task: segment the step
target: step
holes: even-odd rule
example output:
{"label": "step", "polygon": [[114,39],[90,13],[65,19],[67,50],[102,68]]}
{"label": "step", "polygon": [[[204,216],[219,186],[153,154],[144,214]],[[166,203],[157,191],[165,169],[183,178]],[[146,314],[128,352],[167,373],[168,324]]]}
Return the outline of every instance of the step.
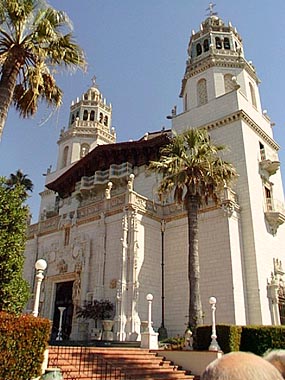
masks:
{"label": "step", "polygon": [[[103,367],[105,370],[105,362],[109,367],[108,380],[116,380],[118,377],[118,372],[122,371],[122,379],[125,373],[130,379],[137,380],[195,380],[194,376],[187,373],[178,366],[174,365],[171,361],[167,360],[153,352],[146,349],[114,347],[110,348],[102,347],[82,347],[61,346],[57,347],[50,347],[49,352],[49,366],[54,360],[55,366],[60,367],[64,375],[64,379],[90,380],[95,378],[100,379]],[[79,373],[79,365],[83,371]]]}

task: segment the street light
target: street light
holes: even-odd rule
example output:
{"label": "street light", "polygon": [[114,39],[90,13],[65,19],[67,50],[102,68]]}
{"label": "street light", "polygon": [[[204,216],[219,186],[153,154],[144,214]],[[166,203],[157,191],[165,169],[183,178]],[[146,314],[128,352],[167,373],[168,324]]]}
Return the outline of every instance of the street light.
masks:
{"label": "street light", "polygon": [[37,317],[38,315],[39,308],[40,292],[41,285],[42,281],[44,278],[43,272],[47,267],[47,262],[43,259],[38,259],[35,264],[36,274],[36,289],[35,294],[34,305],[32,313],[33,316]]}
{"label": "street light", "polygon": [[209,347],[209,351],[219,351],[221,350],[219,345],[217,341],[216,328],[215,315],[216,307],[216,303],[217,301],[215,297],[210,297],[209,300],[209,304],[211,305],[212,313],[212,328],[211,343]]}

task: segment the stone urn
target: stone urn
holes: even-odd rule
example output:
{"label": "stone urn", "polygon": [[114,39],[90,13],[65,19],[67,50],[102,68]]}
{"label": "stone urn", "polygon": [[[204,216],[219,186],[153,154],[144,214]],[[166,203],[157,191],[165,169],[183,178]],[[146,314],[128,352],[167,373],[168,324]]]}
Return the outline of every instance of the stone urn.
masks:
{"label": "stone urn", "polygon": [[112,329],[114,325],[114,320],[102,320],[103,330],[102,340],[111,341],[113,340],[113,334]]}

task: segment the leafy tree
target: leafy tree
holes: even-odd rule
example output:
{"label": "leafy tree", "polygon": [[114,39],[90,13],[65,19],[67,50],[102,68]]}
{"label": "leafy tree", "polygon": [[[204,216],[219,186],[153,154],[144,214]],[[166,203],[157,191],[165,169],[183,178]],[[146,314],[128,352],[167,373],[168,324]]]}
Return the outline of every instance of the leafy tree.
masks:
{"label": "leafy tree", "polygon": [[208,203],[208,199],[212,199],[215,203],[219,202],[224,186],[230,184],[237,176],[235,168],[229,163],[223,160],[220,154],[225,147],[213,144],[210,139],[208,132],[204,129],[189,129],[181,134],[175,134],[169,144],[161,148],[161,154],[159,160],[150,162],[150,169],[162,175],[158,190],[160,195],[174,191],[174,199],[179,203],[183,202],[187,211],[188,225],[188,268],[189,290],[189,307],[188,326],[195,331],[196,326],[203,323],[202,316],[202,307],[200,293],[200,273],[198,243],[198,211],[200,207]]}
{"label": "leafy tree", "polygon": [[85,319],[93,319],[95,322],[95,327],[97,327],[97,323],[99,319],[100,320],[109,319],[113,317],[114,313],[114,305],[111,301],[102,299],[100,300],[96,300],[96,299],[92,301],[85,301],[84,306],[79,308],[76,314],[78,318],[79,317]]}
{"label": "leafy tree", "polygon": [[22,277],[22,273],[24,262],[24,257],[23,253],[25,248],[27,220],[29,210],[27,206],[23,205],[23,202],[26,198],[26,191],[20,184],[13,187],[8,187],[6,178],[0,176],[0,311],[19,313],[22,311],[29,297],[29,290],[28,283]]}
{"label": "leafy tree", "polygon": [[85,60],[83,52],[73,39],[71,22],[65,12],[56,10],[48,5],[45,0],[1,0],[0,5],[0,65],[1,69],[0,80],[0,138],[4,127],[10,105],[13,103],[22,117],[32,116],[37,110],[39,100],[45,100],[48,105],[60,106],[62,99],[62,91],[57,85],[54,75],[58,67],[74,68],[85,67]]}
{"label": "leafy tree", "polygon": [[33,190],[33,184],[26,174],[23,174],[23,173],[19,168],[14,175],[14,173],[11,173],[9,178],[7,179],[6,184],[10,187],[14,187],[18,185],[22,185],[27,193],[28,191],[32,192]]}

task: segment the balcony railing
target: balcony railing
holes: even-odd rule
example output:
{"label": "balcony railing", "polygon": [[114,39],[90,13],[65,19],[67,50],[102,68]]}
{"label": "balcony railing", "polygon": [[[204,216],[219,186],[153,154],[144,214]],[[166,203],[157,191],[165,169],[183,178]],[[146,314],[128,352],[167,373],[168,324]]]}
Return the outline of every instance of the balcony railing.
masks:
{"label": "balcony railing", "polygon": [[285,215],[285,208],[284,203],[278,200],[270,198],[266,198],[266,211],[269,212],[279,212]]}
{"label": "balcony railing", "polygon": [[275,235],[279,226],[285,222],[285,208],[283,203],[275,199],[270,198],[266,198],[265,209],[265,216],[273,234]]}
{"label": "balcony railing", "polygon": [[82,177],[80,182],[77,182],[75,189],[77,191],[82,191],[91,190],[94,186],[106,184],[110,181],[117,180],[123,178],[128,178],[132,171],[132,164],[126,162],[119,165],[115,164],[111,165],[109,169],[102,171],[96,171],[93,176],[87,177],[86,176]]}

